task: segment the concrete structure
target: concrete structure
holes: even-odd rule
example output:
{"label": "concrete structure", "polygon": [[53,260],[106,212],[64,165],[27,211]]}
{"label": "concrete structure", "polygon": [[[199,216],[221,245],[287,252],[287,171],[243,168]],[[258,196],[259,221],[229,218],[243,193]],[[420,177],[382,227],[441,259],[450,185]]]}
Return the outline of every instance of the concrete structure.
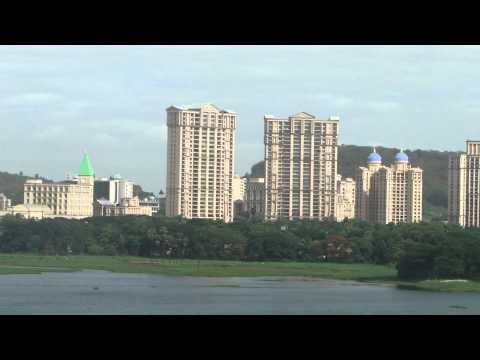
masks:
{"label": "concrete structure", "polygon": [[181,215],[187,218],[201,218],[231,222],[233,218],[233,178],[235,135],[237,116],[234,112],[222,109],[210,104],[182,107],[172,106],[167,109],[168,143],[167,154],[167,197],[166,216],[173,216]]}
{"label": "concrete structure", "polygon": [[94,200],[101,199],[101,198],[106,199],[115,204],[120,204],[121,200],[133,198],[133,182],[123,179],[120,175],[116,175],[109,178],[104,178],[95,180],[94,195]]}
{"label": "concrete structure", "polygon": [[8,210],[11,206],[11,200],[6,197],[7,196],[2,193],[0,193],[0,211],[4,211]]}
{"label": "concrete structure", "polygon": [[93,216],[94,177],[94,171],[89,157],[86,153],[81,163],[78,179],[65,181],[54,183],[45,183],[40,179],[35,179],[27,180],[24,186],[24,205],[31,208],[31,205],[39,205],[48,207],[51,212],[51,217],[57,217],[74,218],[79,219]]}
{"label": "concrete structure", "polygon": [[480,141],[466,140],[466,153],[462,153],[450,156],[449,161],[448,215],[448,223],[455,224],[465,227],[480,227]]}
{"label": "concrete structure", "polygon": [[41,220],[41,219],[53,217],[53,212],[47,205],[43,205],[20,204],[9,208],[3,212],[3,215],[11,215],[15,216],[19,215],[27,219]]}
{"label": "concrete structure", "polygon": [[152,208],[149,206],[141,206],[138,196],[133,198],[125,198],[121,200],[120,204],[115,204],[105,199],[99,199],[95,201],[94,206],[94,216],[126,216],[130,215],[141,216],[152,216]]}
{"label": "concrete structure", "polygon": [[246,197],[245,195],[246,209],[250,216],[258,217],[263,219],[265,215],[265,178],[248,178],[246,189]]}
{"label": "concrete structure", "polygon": [[339,118],[331,117],[326,120],[320,120],[305,112],[301,112],[284,119],[276,118],[268,115],[264,116],[265,172],[265,216],[266,220],[287,219],[333,219],[335,214],[335,201],[337,166],[337,149],[339,130]]}
{"label": "concrete structure", "polygon": [[356,186],[355,182],[352,178],[348,178],[342,179],[342,175],[337,175],[337,183],[336,204],[335,217],[338,221],[342,221],[345,219],[351,219],[355,218],[355,190]]}
{"label": "concrete structure", "polygon": [[422,196],[423,170],[417,167],[411,167],[408,157],[402,150],[395,156],[394,163],[391,167],[383,166],[381,157],[375,150],[368,156],[368,167],[358,167],[356,175],[356,205],[355,212],[357,218],[378,224],[399,223],[414,223],[422,221]]}

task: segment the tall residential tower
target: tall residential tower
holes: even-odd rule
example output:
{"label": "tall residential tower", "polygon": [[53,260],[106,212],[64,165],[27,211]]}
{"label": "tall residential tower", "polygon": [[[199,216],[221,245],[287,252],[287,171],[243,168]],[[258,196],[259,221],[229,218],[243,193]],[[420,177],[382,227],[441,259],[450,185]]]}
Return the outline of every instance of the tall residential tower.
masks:
{"label": "tall residential tower", "polygon": [[339,119],[334,117],[324,120],[317,119],[312,115],[305,112],[301,112],[286,118],[277,118],[268,115],[264,117],[265,171],[265,216],[266,220],[287,219],[316,219],[335,218],[335,199],[337,175],[337,148],[339,128]]}
{"label": "tall residential tower", "polygon": [[211,104],[184,107],[172,106],[167,109],[168,142],[167,155],[167,197],[166,216],[173,216],[181,215],[187,218],[201,218],[231,222],[233,218],[233,204],[232,200],[233,184],[235,133],[237,114],[231,111],[225,110]]}
{"label": "tall residential tower", "polygon": [[449,161],[449,180],[448,203],[448,223],[460,225],[466,227],[480,227],[480,141],[476,141],[466,140],[466,153],[462,153],[450,156]]}

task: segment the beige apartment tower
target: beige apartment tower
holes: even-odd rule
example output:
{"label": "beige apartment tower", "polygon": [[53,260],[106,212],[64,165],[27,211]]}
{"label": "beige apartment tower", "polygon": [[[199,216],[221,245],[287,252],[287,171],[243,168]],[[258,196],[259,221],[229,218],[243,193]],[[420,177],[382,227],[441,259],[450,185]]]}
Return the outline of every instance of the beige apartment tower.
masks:
{"label": "beige apartment tower", "polygon": [[356,175],[356,218],[376,224],[401,223],[416,223],[422,221],[422,198],[423,170],[417,167],[412,167],[409,162],[408,156],[401,150],[395,157],[393,166],[388,167],[382,165],[382,158],[375,150],[368,156],[368,167],[358,167]]}
{"label": "beige apartment tower", "polygon": [[172,106],[167,109],[168,143],[167,154],[167,195],[166,216],[176,216],[180,215],[186,218],[199,218],[231,222],[233,218],[233,178],[235,133],[237,114],[231,111],[221,109],[211,104],[183,107],[177,106]]}
{"label": "beige apartment tower", "polygon": [[305,112],[301,112],[286,118],[277,118],[268,115],[264,116],[265,172],[265,220],[289,219],[333,219],[335,215],[335,199],[337,175],[337,149],[339,129],[339,118],[331,117],[326,120],[317,119],[312,115]]}
{"label": "beige apartment tower", "polygon": [[465,227],[480,227],[480,141],[466,140],[466,153],[455,154],[449,157],[449,179],[448,202],[448,219],[449,223],[459,225]]}

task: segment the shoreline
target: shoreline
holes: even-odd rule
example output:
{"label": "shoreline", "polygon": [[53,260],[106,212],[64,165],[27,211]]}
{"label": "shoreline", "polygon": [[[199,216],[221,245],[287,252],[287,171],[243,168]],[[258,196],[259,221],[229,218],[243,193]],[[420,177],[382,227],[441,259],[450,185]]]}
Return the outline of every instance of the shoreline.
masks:
{"label": "shoreline", "polygon": [[168,276],[215,277],[221,278],[230,277],[261,277],[272,278],[276,281],[287,281],[291,280],[302,281],[339,280],[358,282],[363,284],[394,287],[404,290],[469,293],[480,293],[480,281],[461,279],[448,279],[413,281],[405,281],[397,279],[396,270],[392,266],[352,263],[313,263],[291,262],[251,262],[216,260],[166,259],[123,256],[91,256],[87,255],[65,256],[54,256],[27,254],[0,254],[0,275],[37,274],[48,272],[73,272],[85,270],[102,270],[117,273],[130,273],[155,274]]}

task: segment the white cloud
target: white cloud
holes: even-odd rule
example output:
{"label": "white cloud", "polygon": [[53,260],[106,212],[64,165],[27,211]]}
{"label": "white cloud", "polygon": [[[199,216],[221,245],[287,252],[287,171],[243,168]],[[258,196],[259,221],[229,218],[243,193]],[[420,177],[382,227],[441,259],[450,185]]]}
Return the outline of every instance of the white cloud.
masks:
{"label": "white cloud", "polygon": [[51,103],[60,101],[62,98],[62,96],[53,93],[43,92],[34,92],[32,93],[27,93],[10,96],[5,97],[0,100],[3,105],[10,106],[30,106],[50,104]]}
{"label": "white cloud", "polygon": [[393,112],[397,111],[401,109],[401,105],[399,103],[392,101],[370,101],[365,103],[364,107],[370,110],[378,112]]}
{"label": "white cloud", "polygon": [[58,140],[70,135],[71,132],[63,126],[53,125],[55,126],[48,126],[44,128],[42,128],[38,131],[33,133],[33,139],[43,141]]}
{"label": "white cloud", "polygon": [[325,93],[317,93],[312,96],[313,99],[319,101],[324,102],[330,106],[344,110],[349,109],[362,109],[377,112],[392,112],[397,111],[401,109],[401,104],[397,102],[388,100],[373,100],[365,99],[361,97],[355,98],[349,96]]}

